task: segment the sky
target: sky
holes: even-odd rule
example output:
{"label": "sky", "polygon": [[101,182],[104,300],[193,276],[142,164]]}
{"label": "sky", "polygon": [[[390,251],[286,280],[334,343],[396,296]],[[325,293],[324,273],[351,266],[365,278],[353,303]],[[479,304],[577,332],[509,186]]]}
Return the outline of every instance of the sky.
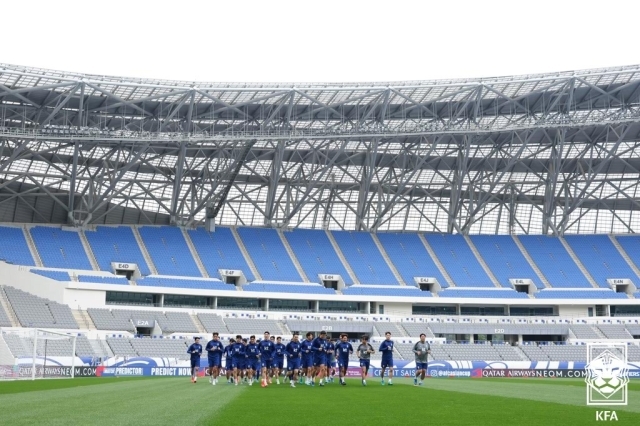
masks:
{"label": "sky", "polygon": [[223,1],[148,1],[144,0],[74,1],[63,0],[27,2],[13,0],[2,3],[0,63],[103,75],[214,82],[375,82],[503,76],[640,64],[638,33],[639,1],[608,0],[604,2],[536,1],[434,1],[274,0],[252,1],[231,0]]}

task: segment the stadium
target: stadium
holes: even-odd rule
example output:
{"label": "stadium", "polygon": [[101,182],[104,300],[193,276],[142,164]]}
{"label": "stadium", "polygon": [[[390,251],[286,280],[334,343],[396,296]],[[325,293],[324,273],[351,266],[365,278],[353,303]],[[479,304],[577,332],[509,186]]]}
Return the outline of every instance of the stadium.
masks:
{"label": "stadium", "polygon": [[[385,412],[366,413],[366,421],[405,424],[424,408],[428,420],[443,424],[590,424],[614,398],[587,380],[599,347],[624,364],[616,392],[624,388],[624,400],[614,407],[617,420],[638,425],[640,417],[640,347],[640,83],[640,66],[475,79],[363,83],[231,84],[102,76],[0,64],[0,397],[10,409],[0,413],[4,424],[96,424],[107,417],[115,424],[236,423],[255,420],[255,410],[309,410],[309,425],[335,420],[337,412],[349,423],[363,418],[353,407],[387,407]],[[346,337],[355,347],[366,334],[374,349],[366,387],[361,385],[360,365],[354,352],[346,368],[347,387],[332,381],[326,387],[282,384],[229,386],[223,377],[215,388],[206,374],[207,354],[202,354],[199,382],[193,386],[188,348],[200,336],[203,348],[216,331],[224,343],[236,335],[261,337],[265,330],[289,343],[294,333]],[[391,332],[395,386],[381,386],[381,348],[387,332]],[[417,385],[414,347],[424,333],[431,349],[425,380]],[[296,419],[274,418],[262,424],[285,424]]]}

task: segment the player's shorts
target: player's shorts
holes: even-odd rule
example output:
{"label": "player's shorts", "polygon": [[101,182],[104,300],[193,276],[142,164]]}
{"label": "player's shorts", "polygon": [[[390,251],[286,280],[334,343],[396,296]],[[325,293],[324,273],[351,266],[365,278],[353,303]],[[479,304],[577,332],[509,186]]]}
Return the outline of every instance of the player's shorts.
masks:
{"label": "player's shorts", "polygon": [[261,367],[269,369],[269,368],[273,368],[273,359],[262,359],[261,362]]}
{"label": "player's shorts", "polygon": [[287,369],[288,371],[299,370],[301,366],[301,359],[296,357],[297,358],[288,358],[287,363]]}
{"label": "player's shorts", "polygon": [[326,356],[322,355],[315,355],[313,360],[313,364],[315,367],[322,366],[326,366],[327,364]]}
{"label": "player's shorts", "polygon": [[367,369],[367,371],[370,367],[370,359],[360,359],[360,367],[363,367]]}
{"label": "player's shorts", "polygon": [[416,362],[416,369],[419,370],[427,370],[428,368],[428,362]]}
{"label": "player's shorts", "polygon": [[260,367],[260,361],[257,359],[248,359],[246,362],[246,368],[247,370],[250,369],[255,371],[259,371]]}
{"label": "player's shorts", "polygon": [[349,361],[348,357],[344,358],[338,358],[338,366],[341,368],[348,368],[349,362]]}
{"label": "player's shorts", "polygon": [[233,369],[244,369],[245,360],[243,359],[236,358],[232,358],[232,362],[231,367]]}
{"label": "player's shorts", "polygon": [[335,358],[333,358],[329,361],[329,365],[334,368],[337,366],[337,362]]}
{"label": "player's shorts", "polygon": [[228,370],[232,370],[234,368],[233,365],[233,359],[231,358],[226,358],[225,363],[225,369]]}
{"label": "player's shorts", "polygon": [[273,360],[272,367],[275,368],[276,368],[280,370],[283,370],[284,366],[284,359]]}
{"label": "player's shorts", "polygon": [[199,357],[197,358],[191,358],[191,367],[200,367],[200,359]]}
{"label": "player's shorts", "polygon": [[393,368],[393,359],[391,358],[383,358],[381,362],[381,368]]}
{"label": "player's shorts", "polygon": [[309,368],[313,367],[313,357],[308,356],[302,358],[302,362],[301,362],[303,370],[305,368]]}
{"label": "player's shorts", "polygon": [[219,357],[208,357],[208,363],[209,367],[221,368],[222,366],[221,357],[217,356]]}

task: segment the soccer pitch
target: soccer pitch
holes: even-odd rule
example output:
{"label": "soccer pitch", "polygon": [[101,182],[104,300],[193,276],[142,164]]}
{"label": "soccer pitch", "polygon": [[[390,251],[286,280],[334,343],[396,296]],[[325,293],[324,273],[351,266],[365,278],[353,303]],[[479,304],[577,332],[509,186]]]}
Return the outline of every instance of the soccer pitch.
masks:
{"label": "soccer pitch", "polygon": [[619,424],[640,425],[640,383],[630,382],[629,387],[628,406],[606,408],[586,406],[586,390],[583,380],[561,379],[427,379],[422,387],[414,387],[411,379],[396,379],[393,386],[381,386],[378,380],[368,379],[368,387],[362,387],[359,380],[349,380],[346,387],[333,382],[324,387],[299,385],[295,390],[284,384],[272,385],[265,389],[258,386],[234,386],[223,383],[213,386],[204,378],[194,385],[186,378],[80,378],[76,379],[7,382],[0,385],[0,424],[7,425],[219,425],[259,424],[263,425],[338,425],[371,424],[402,425],[406,424],[459,425],[573,425],[596,424],[596,410],[616,410]]}

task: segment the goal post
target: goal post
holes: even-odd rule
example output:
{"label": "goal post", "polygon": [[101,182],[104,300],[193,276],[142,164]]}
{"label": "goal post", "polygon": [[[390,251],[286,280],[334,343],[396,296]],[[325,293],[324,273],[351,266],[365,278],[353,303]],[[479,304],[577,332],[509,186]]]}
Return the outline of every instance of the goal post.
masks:
{"label": "goal post", "polygon": [[[77,336],[59,332],[41,329],[33,329],[33,352],[31,372],[31,379],[44,378],[47,376],[47,364],[48,356],[71,356],[71,367],[70,375],[65,377],[74,378],[75,371],[76,345]],[[50,341],[53,342],[66,341],[71,343],[71,349],[70,353],[64,354],[65,350],[58,345],[47,353]],[[39,370],[37,361],[41,356],[43,361],[42,367]],[[38,370],[42,375],[42,377],[37,377]],[[41,347],[37,347],[40,341]],[[57,377],[55,374],[49,376]]]}

